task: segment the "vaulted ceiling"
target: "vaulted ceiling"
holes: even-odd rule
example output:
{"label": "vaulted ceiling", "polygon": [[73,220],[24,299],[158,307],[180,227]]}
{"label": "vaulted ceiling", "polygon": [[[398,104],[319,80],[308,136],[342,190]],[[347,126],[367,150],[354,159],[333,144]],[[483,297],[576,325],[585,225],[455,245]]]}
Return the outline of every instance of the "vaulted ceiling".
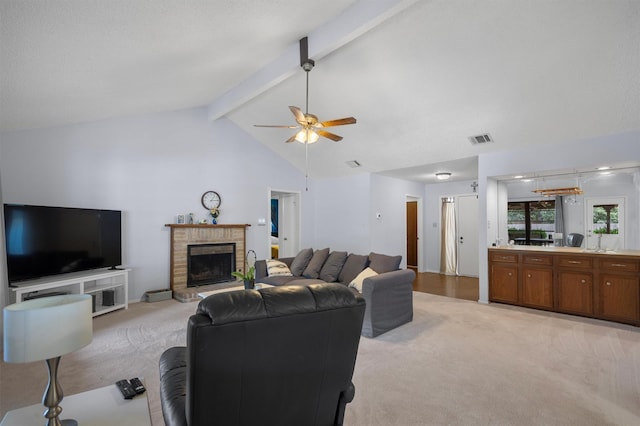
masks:
{"label": "vaulted ceiling", "polygon": [[[0,1],[0,131],[14,131],[207,105],[210,119],[226,118],[302,170],[305,166],[304,145],[283,143],[293,132],[288,129],[257,128],[253,124],[295,124],[288,105],[305,106],[305,73],[298,64],[298,39],[309,36],[309,54],[317,63],[310,73],[309,110],[324,120],[354,115],[358,124],[333,128],[344,140],[336,143],[326,139],[309,146],[309,175],[320,178],[367,171],[432,181],[434,171],[451,171],[458,180],[475,178],[475,157],[481,153],[536,144],[552,153],[555,143],[640,129],[640,2],[632,0],[431,0],[283,0],[193,1],[166,0],[92,1],[4,0]],[[468,137],[488,133],[494,142],[473,145]],[[362,166],[355,170],[346,163],[356,159]]]}

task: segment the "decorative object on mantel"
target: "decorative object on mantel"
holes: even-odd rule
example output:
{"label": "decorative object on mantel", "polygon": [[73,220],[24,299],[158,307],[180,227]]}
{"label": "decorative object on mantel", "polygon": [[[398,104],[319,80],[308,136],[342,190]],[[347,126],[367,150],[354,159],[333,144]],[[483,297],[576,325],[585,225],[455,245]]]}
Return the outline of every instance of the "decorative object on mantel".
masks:
{"label": "decorative object on mantel", "polygon": [[[257,257],[255,251],[249,250],[246,255],[245,259],[247,268],[247,274],[244,274],[240,271],[234,271],[231,275],[244,281],[244,289],[255,289],[255,264]],[[253,256],[253,262],[250,262],[249,256],[252,254]]]}
{"label": "decorative object on mantel", "polygon": [[212,218],[212,224],[217,224],[217,219],[220,213],[220,209],[215,207],[210,209],[210,214]]}

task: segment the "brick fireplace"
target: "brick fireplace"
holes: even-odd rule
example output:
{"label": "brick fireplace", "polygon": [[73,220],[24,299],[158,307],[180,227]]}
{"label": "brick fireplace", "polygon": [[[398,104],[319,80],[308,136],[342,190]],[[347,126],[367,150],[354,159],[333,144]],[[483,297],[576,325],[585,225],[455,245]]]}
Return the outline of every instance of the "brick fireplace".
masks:
{"label": "brick fireplace", "polygon": [[188,287],[189,271],[188,256],[189,246],[226,243],[235,244],[235,271],[245,271],[246,235],[246,228],[251,225],[245,224],[228,224],[212,225],[190,224],[166,224],[171,230],[170,265],[170,284],[175,298],[181,301],[197,300],[197,293],[203,289],[199,287]]}

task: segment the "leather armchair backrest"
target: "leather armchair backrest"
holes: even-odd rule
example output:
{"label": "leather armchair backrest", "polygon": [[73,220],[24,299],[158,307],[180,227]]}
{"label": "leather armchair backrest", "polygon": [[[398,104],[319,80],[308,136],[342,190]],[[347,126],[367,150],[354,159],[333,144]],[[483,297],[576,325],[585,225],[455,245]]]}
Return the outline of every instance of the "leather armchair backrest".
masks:
{"label": "leather armchair backrest", "polygon": [[340,284],[320,284],[306,287],[290,286],[215,294],[200,302],[196,314],[189,319],[187,337],[188,350],[186,416],[189,425],[220,424],[235,424],[322,425],[335,423],[341,395],[353,391],[351,381],[355,364],[365,307],[364,298]]}

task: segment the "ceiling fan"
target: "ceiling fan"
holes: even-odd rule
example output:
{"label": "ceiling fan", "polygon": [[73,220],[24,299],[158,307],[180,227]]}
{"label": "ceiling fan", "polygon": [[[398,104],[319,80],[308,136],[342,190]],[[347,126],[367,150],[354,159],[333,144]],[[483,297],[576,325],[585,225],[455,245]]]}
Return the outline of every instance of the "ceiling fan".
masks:
{"label": "ceiling fan", "polygon": [[285,142],[289,143],[297,140],[302,143],[308,144],[316,142],[320,136],[330,139],[337,142],[343,139],[343,137],[325,130],[325,128],[356,123],[355,117],[349,117],[325,121],[320,122],[317,116],[308,112],[309,86],[309,73],[313,68],[315,64],[314,60],[308,58],[308,38],[305,37],[300,40],[300,65],[306,73],[306,108],[304,114],[299,107],[293,106],[288,106],[295,118],[297,125],[253,125],[256,127],[271,127],[280,128],[301,129]]}

